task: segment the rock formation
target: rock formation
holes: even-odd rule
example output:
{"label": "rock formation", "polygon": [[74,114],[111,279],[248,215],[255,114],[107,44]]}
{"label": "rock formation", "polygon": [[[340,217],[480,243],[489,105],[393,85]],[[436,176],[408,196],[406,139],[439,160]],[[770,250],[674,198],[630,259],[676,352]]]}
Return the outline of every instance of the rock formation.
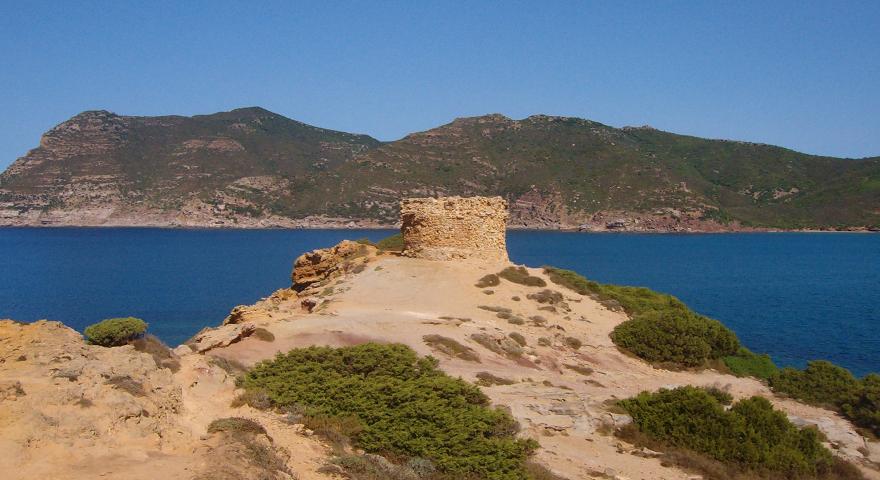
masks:
{"label": "rock formation", "polygon": [[509,216],[506,201],[500,197],[441,197],[439,198],[412,198],[401,201],[400,207],[405,256],[435,260],[467,259],[471,258],[502,261],[508,261],[505,236],[506,222]]}

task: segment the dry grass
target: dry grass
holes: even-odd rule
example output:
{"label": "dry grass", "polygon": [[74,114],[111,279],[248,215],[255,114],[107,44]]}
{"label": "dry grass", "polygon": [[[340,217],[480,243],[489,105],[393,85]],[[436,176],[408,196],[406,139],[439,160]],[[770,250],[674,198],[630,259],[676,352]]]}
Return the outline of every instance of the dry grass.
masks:
{"label": "dry grass", "polygon": [[153,335],[149,334],[130,342],[137,351],[149,354],[153,359],[159,368],[165,368],[169,369],[173,372],[179,371],[181,366],[179,361],[170,348]]}
{"label": "dry grass", "polygon": [[564,367],[582,375],[588,376],[595,372],[592,368],[579,365],[568,364],[564,364]]}
{"label": "dry grass", "polygon": [[521,346],[526,346],[527,342],[524,336],[521,334],[517,332],[512,332],[507,335]]}
{"label": "dry grass", "polygon": [[107,380],[105,383],[136,397],[142,397],[146,396],[146,392],[143,386],[143,384],[135,380],[129,376],[114,376]]}
{"label": "dry grass", "polygon": [[554,305],[562,303],[564,297],[561,293],[553,290],[545,289],[538,292],[529,294],[527,296],[528,299],[534,300],[539,303],[543,304],[547,304]]}
{"label": "dry grass", "polygon": [[513,283],[515,283],[527,286],[542,287],[546,287],[546,282],[540,277],[531,276],[525,267],[508,267],[498,273],[498,276]]}
{"label": "dry grass", "polygon": [[216,419],[209,424],[207,431],[209,433],[225,432],[230,433],[243,433],[266,434],[265,428],[257,422],[253,420],[241,417],[228,417],[226,418]]}
{"label": "dry grass", "polygon": [[423,341],[434,350],[445,354],[452,357],[468,361],[480,362],[479,355],[472,349],[451,338],[435,334],[431,334],[423,336]]}
{"label": "dry grass", "polygon": [[489,372],[480,372],[476,374],[477,381],[475,383],[481,386],[507,385],[511,385],[517,382],[513,380],[501,377],[495,375]]}
{"label": "dry grass", "polygon": [[266,392],[258,390],[249,390],[235,398],[231,403],[231,407],[236,408],[246,405],[258,409],[268,409],[272,407],[272,401]]}
{"label": "dry grass", "polygon": [[238,376],[248,371],[247,366],[236,360],[218,356],[209,356],[209,362],[220,368],[231,376]]}
{"label": "dry grass", "polygon": [[488,274],[479,279],[475,285],[475,286],[479,288],[483,288],[492,287],[500,285],[500,280],[497,274]]}
{"label": "dry grass", "polygon": [[524,353],[522,347],[516,342],[506,337],[498,339],[484,333],[471,334],[471,339],[485,348],[495,353],[505,357],[518,358]]}
{"label": "dry grass", "polygon": [[251,335],[259,340],[267,342],[271,342],[275,340],[275,336],[271,332],[264,328],[258,328],[253,331]]}

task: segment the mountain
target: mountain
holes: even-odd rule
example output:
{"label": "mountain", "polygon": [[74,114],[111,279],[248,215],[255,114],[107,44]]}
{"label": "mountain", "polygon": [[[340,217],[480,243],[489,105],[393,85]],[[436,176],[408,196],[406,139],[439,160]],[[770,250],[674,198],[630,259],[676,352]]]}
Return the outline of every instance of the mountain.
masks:
{"label": "mountain", "polygon": [[880,226],[880,157],[853,160],[809,155],[770,145],[683,136],[646,127],[615,128],[585,119],[536,115],[518,121],[496,114],[462,119],[388,143],[370,137],[317,128],[259,108],[246,108],[209,115],[146,117],[123,116],[104,111],[85,111],[46,132],[37,147],[0,174],[0,225],[305,226],[372,226],[393,224],[397,218],[397,202],[400,197],[443,195],[501,195],[511,203],[512,227],[678,231],[730,230],[759,228],[862,229]]}

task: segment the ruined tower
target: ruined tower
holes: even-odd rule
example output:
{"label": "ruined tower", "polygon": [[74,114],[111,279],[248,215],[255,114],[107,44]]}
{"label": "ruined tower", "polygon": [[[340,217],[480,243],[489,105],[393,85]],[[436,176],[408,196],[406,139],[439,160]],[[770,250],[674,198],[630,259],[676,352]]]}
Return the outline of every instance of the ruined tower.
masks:
{"label": "ruined tower", "polygon": [[442,197],[438,198],[413,198],[402,200],[400,206],[405,256],[437,260],[466,259],[470,258],[497,261],[507,261],[508,257],[506,248],[505,229],[508,217],[507,202],[500,197]]}

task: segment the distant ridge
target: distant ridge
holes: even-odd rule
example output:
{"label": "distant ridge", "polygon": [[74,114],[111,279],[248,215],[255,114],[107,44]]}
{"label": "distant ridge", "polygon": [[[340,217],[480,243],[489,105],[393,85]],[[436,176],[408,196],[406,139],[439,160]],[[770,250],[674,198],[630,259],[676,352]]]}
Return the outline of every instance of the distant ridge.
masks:
{"label": "distant ridge", "polygon": [[398,201],[401,197],[443,195],[501,195],[510,202],[512,227],[640,231],[718,231],[762,229],[876,229],[880,224],[880,157],[852,160],[810,155],[775,146],[737,141],[704,139],[665,132],[649,126],[616,128],[586,119],[541,115],[515,120],[499,114],[465,118],[391,142],[381,142],[371,137],[313,127],[256,106],[207,115],[146,117],[118,115],[104,110],[82,112],[45,133],[39,144],[0,175],[0,225],[118,225],[272,227],[380,226],[396,222]]}

